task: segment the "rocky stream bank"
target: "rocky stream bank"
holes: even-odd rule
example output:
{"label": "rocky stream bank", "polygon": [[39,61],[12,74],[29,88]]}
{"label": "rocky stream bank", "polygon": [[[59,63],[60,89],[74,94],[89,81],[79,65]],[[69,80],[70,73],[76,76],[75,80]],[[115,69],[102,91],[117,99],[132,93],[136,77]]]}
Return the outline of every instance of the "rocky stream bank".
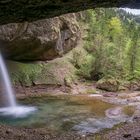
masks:
{"label": "rocky stream bank", "polygon": [[[78,83],[72,87],[58,86],[53,86],[47,87],[44,85],[29,87],[22,88],[16,87],[17,96],[18,100],[25,99],[28,97],[42,97],[47,96],[50,94],[52,96],[61,96],[65,95],[78,96],[82,96],[85,98],[98,99],[108,103],[114,104],[120,106],[124,106],[128,107],[128,105],[131,109],[125,111],[129,112],[133,112],[132,118],[128,121],[126,121],[117,125],[112,128],[108,129],[105,129],[94,134],[81,135],[73,132],[68,132],[62,133],[52,130],[49,128],[39,128],[17,127],[5,125],[0,125],[0,130],[1,140],[21,140],[26,139],[39,140],[37,139],[44,140],[97,140],[139,140],[140,136],[139,131],[140,133],[140,93],[139,91],[131,92],[108,92],[96,89],[95,84],[91,83]],[[114,108],[110,110],[109,111],[109,116],[111,117],[115,117],[121,114],[121,110],[118,108]],[[132,109],[133,111],[130,110]]]}
{"label": "rocky stream bank", "polygon": [[[25,139],[30,140],[39,140],[37,139],[44,140],[94,140],[139,140],[140,138],[140,92],[126,93],[118,93],[102,92],[102,93],[98,91],[98,93],[88,94],[76,94],[71,96],[82,96],[85,98],[98,99],[106,102],[115,104],[116,105],[128,106],[134,108],[135,108],[132,117],[129,121],[126,121],[117,125],[112,128],[108,129],[105,129],[94,134],[81,135],[73,132],[67,132],[63,133],[55,131],[45,127],[46,128],[37,128],[21,127],[17,127],[5,125],[0,125],[0,130],[1,140],[21,140]],[[19,96],[19,94],[17,94],[17,98],[22,99],[30,96],[31,97],[42,96],[40,97],[46,96],[46,95],[51,93],[51,91],[56,91],[50,96],[58,96],[63,96],[64,92],[62,92],[61,88],[56,87],[52,89],[50,87],[49,92],[50,93],[45,93],[45,87],[40,87],[40,91],[43,91],[42,94],[24,94],[24,96]],[[114,117],[115,117],[121,114],[121,112],[119,108],[116,108],[109,110],[109,116]],[[87,88],[90,89],[88,88],[92,85],[88,85]],[[35,88],[31,90],[35,92]],[[126,109],[128,113],[132,111],[130,111]],[[59,91],[57,94],[55,93]],[[29,89],[25,89],[28,90],[29,92]]]}

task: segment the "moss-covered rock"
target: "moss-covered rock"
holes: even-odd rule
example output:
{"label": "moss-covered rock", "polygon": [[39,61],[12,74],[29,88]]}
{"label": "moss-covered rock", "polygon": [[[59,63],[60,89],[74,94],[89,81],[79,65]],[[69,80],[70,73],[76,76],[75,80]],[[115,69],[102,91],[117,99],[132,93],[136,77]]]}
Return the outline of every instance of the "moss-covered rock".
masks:
{"label": "moss-covered rock", "polygon": [[97,84],[97,88],[108,91],[113,92],[114,92],[118,91],[119,87],[119,82],[115,79],[102,79],[98,81]]}
{"label": "moss-covered rock", "polygon": [[13,84],[24,86],[29,86],[33,85],[35,81],[38,77],[38,75],[41,75],[42,73],[43,66],[39,63],[24,63],[13,61],[8,61],[7,64],[8,62],[8,66],[12,82],[13,82]]}
{"label": "moss-covered rock", "polygon": [[58,58],[54,60],[47,62],[36,62],[24,63],[13,61],[8,61],[9,70],[13,84],[18,85],[24,86],[39,85],[43,84],[50,85],[65,85],[67,80],[67,84],[72,84],[76,79],[75,72],[76,70],[74,66],[69,62],[67,58],[63,57],[65,58]]}
{"label": "moss-covered rock", "polygon": [[79,76],[84,78],[88,78],[90,77],[90,73],[91,73],[93,67],[94,57],[87,52],[82,45],[79,47],[77,47],[71,51],[72,55],[72,59],[71,61],[73,65],[77,68],[77,75],[79,75]]}
{"label": "moss-covered rock", "polygon": [[75,80],[75,68],[71,63],[66,60],[68,59],[63,58],[60,58],[56,59],[48,63],[44,63],[43,66],[42,72],[41,72],[42,74],[38,76],[38,77],[35,82],[35,84],[47,84],[51,85],[55,84],[60,85],[64,85],[66,81],[66,79],[68,79],[72,82],[71,83]]}

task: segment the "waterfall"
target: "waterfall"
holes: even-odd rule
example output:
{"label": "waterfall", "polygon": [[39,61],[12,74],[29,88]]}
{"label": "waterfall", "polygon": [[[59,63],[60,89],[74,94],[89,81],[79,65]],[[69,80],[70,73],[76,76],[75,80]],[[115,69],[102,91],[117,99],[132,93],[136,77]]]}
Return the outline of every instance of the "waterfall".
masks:
{"label": "waterfall", "polygon": [[2,77],[2,79],[4,83],[4,88],[6,92],[7,96],[6,95],[7,99],[7,100],[9,104],[9,106],[15,107],[16,105],[16,100],[14,94],[13,88],[12,87],[11,82],[9,78],[8,71],[7,70],[2,56],[0,52],[0,70]]}
{"label": "waterfall", "polygon": [[33,112],[37,109],[35,107],[23,106],[17,104],[14,91],[12,87],[12,86],[9,76],[7,69],[2,56],[0,52],[0,74],[1,74],[4,87],[5,92],[4,92],[6,95],[6,99],[7,97],[6,104],[8,101],[8,107],[6,107],[0,108],[0,115],[5,116],[5,115],[9,116],[18,117],[25,117],[32,112]]}

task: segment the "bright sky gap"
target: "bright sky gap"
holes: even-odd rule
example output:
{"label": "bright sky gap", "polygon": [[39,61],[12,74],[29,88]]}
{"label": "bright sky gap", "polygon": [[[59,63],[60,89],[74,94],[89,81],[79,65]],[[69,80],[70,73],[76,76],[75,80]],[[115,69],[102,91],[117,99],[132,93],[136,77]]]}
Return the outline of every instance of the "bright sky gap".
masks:
{"label": "bright sky gap", "polygon": [[139,9],[135,9],[125,8],[121,8],[124,10],[129,13],[133,14],[134,15],[140,15],[140,10]]}

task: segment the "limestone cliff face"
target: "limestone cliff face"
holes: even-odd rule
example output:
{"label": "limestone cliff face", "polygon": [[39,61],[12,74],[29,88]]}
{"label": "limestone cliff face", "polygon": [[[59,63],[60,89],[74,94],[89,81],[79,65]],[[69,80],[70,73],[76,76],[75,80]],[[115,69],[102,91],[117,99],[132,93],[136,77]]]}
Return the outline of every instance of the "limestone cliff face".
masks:
{"label": "limestone cliff face", "polygon": [[77,45],[77,43],[80,38],[80,29],[77,20],[76,14],[72,13],[71,14],[61,15],[63,16],[47,19],[41,20],[33,22],[16,23],[12,23],[0,26],[0,49],[2,50],[6,57],[11,59],[20,61],[23,60],[50,60],[61,56],[66,53]]}

